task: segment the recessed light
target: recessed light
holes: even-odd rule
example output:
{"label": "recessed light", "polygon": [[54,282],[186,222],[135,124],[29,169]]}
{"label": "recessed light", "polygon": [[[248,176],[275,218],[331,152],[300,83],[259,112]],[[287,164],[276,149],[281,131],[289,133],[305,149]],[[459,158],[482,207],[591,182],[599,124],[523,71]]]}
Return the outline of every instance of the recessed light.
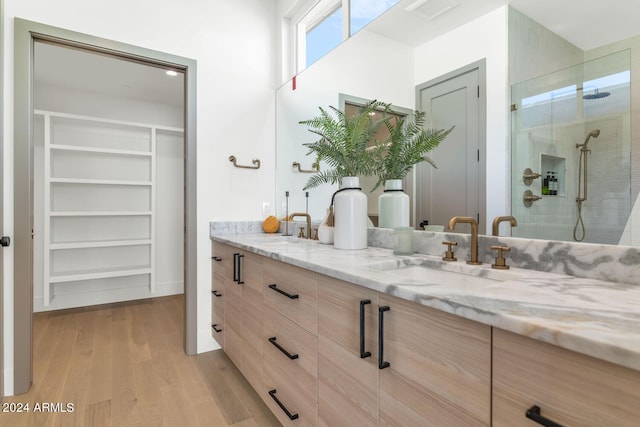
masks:
{"label": "recessed light", "polygon": [[167,70],[166,73],[166,75],[173,77],[177,76],[178,74],[179,73],[173,70]]}

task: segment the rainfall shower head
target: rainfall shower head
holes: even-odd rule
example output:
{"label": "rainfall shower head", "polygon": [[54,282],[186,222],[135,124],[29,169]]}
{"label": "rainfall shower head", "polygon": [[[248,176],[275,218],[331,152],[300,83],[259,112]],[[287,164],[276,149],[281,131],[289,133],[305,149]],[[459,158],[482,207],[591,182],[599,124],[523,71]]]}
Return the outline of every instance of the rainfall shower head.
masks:
{"label": "rainfall shower head", "polygon": [[599,99],[607,97],[610,95],[610,92],[599,92],[599,89],[596,88],[592,94],[588,94],[583,96],[583,99],[588,100]]}

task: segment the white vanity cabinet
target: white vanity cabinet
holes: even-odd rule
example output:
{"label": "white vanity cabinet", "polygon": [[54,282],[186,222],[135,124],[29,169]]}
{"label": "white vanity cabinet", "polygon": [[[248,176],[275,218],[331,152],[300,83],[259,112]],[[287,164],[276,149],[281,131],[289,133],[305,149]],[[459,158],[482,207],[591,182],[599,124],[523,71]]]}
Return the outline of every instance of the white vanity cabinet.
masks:
{"label": "white vanity cabinet", "polygon": [[381,425],[490,426],[491,372],[491,328],[487,326],[407,301],[333,279],[321,277],[319,282],[318,379],[318,408],[319,425],[334,426],[345,425]]}
{"label": "white vanity cabinet", "polygon": [[537,425],[560,426],[601,427],[605,426],[628,427],[637,426],[640,421],[640,372],[564,349],[533,339],[494,328],[493,341],[493,425],[497,427],[533,427]]}

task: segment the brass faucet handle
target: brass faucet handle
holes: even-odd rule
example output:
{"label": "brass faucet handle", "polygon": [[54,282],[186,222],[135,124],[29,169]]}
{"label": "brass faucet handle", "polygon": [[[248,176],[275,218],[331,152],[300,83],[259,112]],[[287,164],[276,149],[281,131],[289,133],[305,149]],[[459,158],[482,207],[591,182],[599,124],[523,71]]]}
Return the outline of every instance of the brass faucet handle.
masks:
{"label": "brass faucet handle", "polygon": [[442,243],[443,245],[447,245],[447,250],[445,254],[446,255],[441,258],[445,261],[456,261],[457,259],[454,255],[454,253],[452,249],[452,246],[457,246],[458,244],[457,242],[447,241],[443,241]]}
{"label": "brass faucet handle", "polygon": [[319,240],[318,235],[318,227],[315,227],[313,230],[313,240]]}
{"label": "brass faucet handle", "polygon": [[304,228],[306,227],[299,227],[299,231],[300,229],[298,236],[300,238],[305,238]]}
{"label": "brass faucet handle", "polygon": [[506,246],[495,245],[490,247],[493,250],[497,250],[497,256],[493,265],[492,263],[492,268],[497,269],[508,269],[510,268],[506,263],[504,256],[504,252],[509,252],[510,248]]}

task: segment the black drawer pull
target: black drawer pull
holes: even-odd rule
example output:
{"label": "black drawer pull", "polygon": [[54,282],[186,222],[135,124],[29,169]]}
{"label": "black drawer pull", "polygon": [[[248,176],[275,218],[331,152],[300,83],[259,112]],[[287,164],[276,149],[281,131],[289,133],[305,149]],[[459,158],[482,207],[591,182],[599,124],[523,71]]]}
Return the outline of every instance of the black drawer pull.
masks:
{"label": "black drawer pull", "polygon": [[384,325],[384,312],[390,310],[390,306],[383,306],[379,308],[378,331],[379,332],[378,343],[378,349],[379,369],[384,369],[390,366],[390,362],[384,361],[383,351],[384,351],[383,343],[384,337],[383,329]]}
{"label": "black drawer pull", "polygon": [[290,359],[293,360],[298,359],[299,355],[297,354],[292,354],[290,353],[279,344],[278,344],[276,340],[278,338],[274,337],[272,337],[267,340]]}
{"label": "black drawer pull", "polygon": [[218,290],[214,290],[213,289],[212,294],[217,297],[221,297],[222,295]]}
{"label": "black drawer pull", "polygon": [[214,331],[218,333],[222,331],[222,329],[217,327],[219,325],[215,324],[212,324],[212,327]]}
{"label": "black drawer pull", "polygon": [[220,257],[214,256],[213,255],[212,259],[217,262],[221,262],[223,260]]}
{"label": "black drawer pull", "polygon": [[296,294],[290,294],[280,289],[278,289],[276,284],[272,284],[268,285],[268,287],[273,290],[289,298],[290,299],[298,299],[300,295]]}
{"label": "black drawer pull", "polygon": [[548,419],[541,415],[541,409],[538,405],[534,405],[526,411],[526,417],[546,427],[563,427],[562,425]]}
{"label": "black drawer pull", "polygon": [[366,358],[371,356],[371,352],[365,351],[365,305],[371,304],[371,300],[361,300],[360,303],[360,358]]}
{"label": "black drawer pull", "polygon": [[241,278],[241,258],[245,257],[244,256],[243,254],[238,253],[234,253],[234,275],[233,280],[239,285],[244,283]]}
{"label": "black drawer pull", "polygon": [[294,420],[298,419],[299,415],[297,414],[292,414],[280,401],[276,396],[276,389],[274,389],[269,391],[269,394],[271,397],[277,404],[285,413],[288,416],[290,420]]}

